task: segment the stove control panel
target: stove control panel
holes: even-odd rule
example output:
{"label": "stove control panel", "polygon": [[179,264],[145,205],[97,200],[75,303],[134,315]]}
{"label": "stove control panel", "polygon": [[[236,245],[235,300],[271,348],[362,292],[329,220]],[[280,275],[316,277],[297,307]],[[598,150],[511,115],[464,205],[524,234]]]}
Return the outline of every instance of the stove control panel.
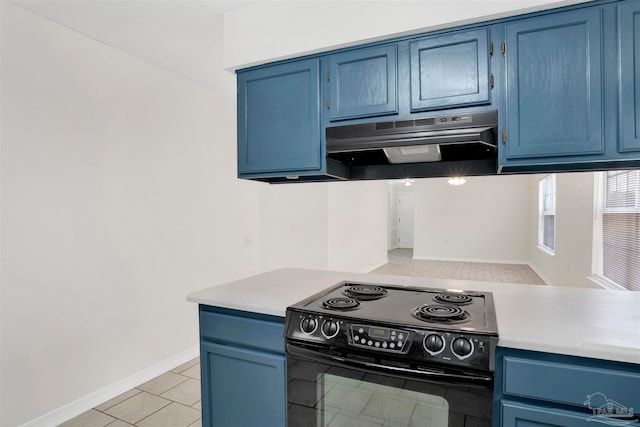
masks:
{"label": "stove control panel", "polygon": [[406,353],[413,338],[410,331],[399,329],[365,325],[350,324],[349,344],[353,346],[372,348],[377,350],[398,353]]}
{"label": "stove control panel", "polygon": [[490,368],[492,361],[491,355],[495,346],[496,338],[475,334],[460,332],[426,331],[420,331],[423,352],[426,360],[458,365],[461,366],[471,366],[486,369]]}
{"label": "stove control panel", "polygon": [[[423,340],[423,346],[427,353],[432,356],[436,356],[441,354],[447,349],[449,349],[451,355],[460,360],[463,360],[473,355],[475,348],[474,339],[462,336],[453,336],[440,333],[428,333]],[[476,338],[475,340],[476,344],[478,341]]]}
{"label": "stove control panel", "polygon": [[288,332],[289,336],[299,339],[331,345],[340,345],[341,338],[341,330],[345,330],[344,321],[337,318],[322,316],[318,316],[311,314],[295,314],[293,322],[295,326],[292,330]]}
{"label": "stove control panel", "polygon": [[319,315],[306,312],[290,312],[286,335],[287,339],[307,342],[337,350],[357,349],[359,353],[368,352],[374,357],[397,356],[394,360],[404,360],[420,364],[435,364],[488,370],[493,370],[493,358],[498,337],[474,333],[470,331],[449,331],[441,329],[403,327],[389,324],[376,324],[334,316]]}
{"label": "stove control panel", "polygon": [[308,336],[314,336],[318,331],[325,339],[330,339],[336,337],[340,331],[340,322],[331,318],[325,319],[321,317],[318,318],[307,316],[300,318],[299,328],[302,333]]}

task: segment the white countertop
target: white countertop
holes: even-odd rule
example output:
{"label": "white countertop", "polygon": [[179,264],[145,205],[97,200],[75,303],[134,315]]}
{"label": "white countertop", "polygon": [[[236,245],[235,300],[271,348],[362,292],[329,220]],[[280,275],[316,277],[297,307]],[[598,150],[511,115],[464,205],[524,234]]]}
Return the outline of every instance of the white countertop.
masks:
{"label": "white countertop", "polygon": [[456,289],[492,292],[496,309],[499,337],[498,345],[502,347],[539,351],[640,364],[640,293],[636,292],[530,285],[393,276],[301,269],[278,269],[270,272],[190,293],[187,297],[188,301],[201,304],[285,317],[286,307],[344,280],[446,289]]}

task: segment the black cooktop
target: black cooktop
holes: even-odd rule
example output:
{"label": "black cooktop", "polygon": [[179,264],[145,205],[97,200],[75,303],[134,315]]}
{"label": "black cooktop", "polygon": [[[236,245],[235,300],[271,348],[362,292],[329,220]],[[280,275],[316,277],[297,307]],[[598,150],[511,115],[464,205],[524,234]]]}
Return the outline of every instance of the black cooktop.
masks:
{"label": "black cooktop", "polygon": [[411,287],[344,281],[291,306],[293,308],[321,315],[334,316],[338,315],[342,318],[357,320],[368,320],[420,328],[436,328],[441,330],[464,331],[484,334],[497,335],[497,325],[493,300],[491,292],[482,292]]}

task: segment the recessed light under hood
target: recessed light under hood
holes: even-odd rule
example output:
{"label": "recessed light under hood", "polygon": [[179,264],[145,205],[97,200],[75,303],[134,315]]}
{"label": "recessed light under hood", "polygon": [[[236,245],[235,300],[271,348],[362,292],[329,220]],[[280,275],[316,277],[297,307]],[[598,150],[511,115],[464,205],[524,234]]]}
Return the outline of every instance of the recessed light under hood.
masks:
{"label": "recessed light under hood", "polygon": [[385,155],[391,164],[433,162],[440,161],[443,159],[442,158],[439,145],[419,145],[415,146],[392,147],[383,148]]}

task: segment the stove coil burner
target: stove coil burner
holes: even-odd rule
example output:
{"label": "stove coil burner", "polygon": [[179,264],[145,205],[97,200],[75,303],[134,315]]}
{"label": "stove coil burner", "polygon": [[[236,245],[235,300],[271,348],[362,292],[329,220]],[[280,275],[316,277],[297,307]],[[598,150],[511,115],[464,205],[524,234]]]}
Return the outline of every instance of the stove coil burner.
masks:
{"label": "stove coil burner", "polygon": [[349,311],[357,309],[361,305],[357,300],[350,298],[346,298],[336,297],[338,298],[333,298],[326,300],[322,302],[322,307],[326,309],[332,310],[345,311]]}
{"label": "stove coil burner", "polygon": [[355,298],[359,300],[376,300],[387,296],[388,292],[380,286],[361,284],[357,285],[352,285],[348,286],[343,290],[343,294],[349,297]]}
{"label": "stove coil burner", "polygon": [[437,302],[448,304],[462,305],[466,305],[472,303],[472,297],[468,295],[464,294],[443,293],[435,296],[434,299]]}
{"label": "stove coil burner", "polygon": [[423,305],[412,310],[411,315],[417,319],[429,322],[445,323],[449,324],[462,323],[469,321],[471,317],[469,313],[458,306],[441,304],[434,305]]}

